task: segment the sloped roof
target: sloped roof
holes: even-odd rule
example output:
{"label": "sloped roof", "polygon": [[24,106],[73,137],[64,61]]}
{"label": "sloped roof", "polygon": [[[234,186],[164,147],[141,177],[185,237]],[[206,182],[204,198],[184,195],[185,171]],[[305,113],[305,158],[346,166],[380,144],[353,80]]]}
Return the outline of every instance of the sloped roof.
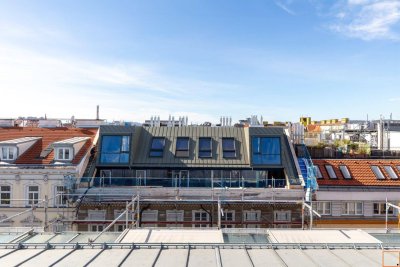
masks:
{"label": "sloped roof", "polygon": [[93,139],[97,133],[97,129],[86,129],[66,128],[62,127],[56,128],[44,128],[22,127],[13,127],[1,128],[0,126],[0,141],[4,141],[9,140],[26,137],[42,137],[23,154],[19,156],[15,162],[15,164],[50,164],[54,158],[54,150],[44,158],[40,158],[41,152],[54,142],[72,138],[75,137],[89,137],[85,144],[72,161],[72,164],[78,164],[91,146]]}
{"label": "sloped roof", "polygon": [[[314,165],[318,166],[322,175],[324,177],[316,180],[320,186],[400,186],[400,172],[398,168],[400,165],[400,160],[370,159],[322,159],[320,160],[313,160]],[[370,166],[378,166],[385,177],[385,179],[377,179]],[[336,173],[337,179],[330,179],[328,173],[324,165],[331,165]],[[347,166],[352,178],[350,179],[345,179],[339,167],[342,165]],[[399,178],[397,179],[391,179],[389,175],[384,168],[384,166],[391,166],[392,168]]]}

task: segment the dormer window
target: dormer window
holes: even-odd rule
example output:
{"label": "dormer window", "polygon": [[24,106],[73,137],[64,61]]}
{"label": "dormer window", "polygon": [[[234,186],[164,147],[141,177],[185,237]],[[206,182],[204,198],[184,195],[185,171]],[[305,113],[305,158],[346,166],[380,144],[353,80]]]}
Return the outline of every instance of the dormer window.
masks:
{"label": "dormer window", "polygon": [[57,148],[56,153],[56,160],[72,160],[72,148],[65,148],[59,147],[61,148]]}
{"label": "dormer window", "polygon": [[8,146],[5,146],[1,147],[1,160],[15,160],[17,157],[17,149],[16,147]]}

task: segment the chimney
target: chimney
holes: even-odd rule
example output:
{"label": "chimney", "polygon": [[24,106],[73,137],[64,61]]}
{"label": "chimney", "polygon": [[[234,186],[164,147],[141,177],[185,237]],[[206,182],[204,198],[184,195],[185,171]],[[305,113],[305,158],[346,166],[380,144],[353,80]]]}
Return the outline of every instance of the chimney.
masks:
{"label": "chimney", "polygon": [[99,120],[99,105],[97,105],[96,112],[96,120]]}

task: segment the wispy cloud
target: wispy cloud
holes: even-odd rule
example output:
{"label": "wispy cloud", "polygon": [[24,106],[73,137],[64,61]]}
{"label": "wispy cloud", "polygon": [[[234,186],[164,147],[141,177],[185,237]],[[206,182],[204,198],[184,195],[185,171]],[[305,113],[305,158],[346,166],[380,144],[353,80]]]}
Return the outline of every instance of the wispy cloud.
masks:
{"label": "wispy cloud", "polygon": [[293,10],[292,11],[289,7],[292,1],[290,0],[276,0],[275,3],[275,4],[287,13],[291,15],[296,15],[296,14]]}
{"label": "wispy cloud", "polygon": [[400,34],[397,29],[400,23],[400,0],[349,0],[347,1],[343,1],[334,7],[334,13],[335,21],[330,26],[331,30],[352,38],[358,38],[364,40],[387,39],[396,40],[400,40]]}

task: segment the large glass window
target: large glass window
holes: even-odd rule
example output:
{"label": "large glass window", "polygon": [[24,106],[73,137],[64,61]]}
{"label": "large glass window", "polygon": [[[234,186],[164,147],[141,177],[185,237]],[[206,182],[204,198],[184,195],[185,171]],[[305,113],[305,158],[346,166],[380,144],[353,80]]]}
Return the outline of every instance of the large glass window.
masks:
{"label": "large glass window", "polygon": [[152,140],[149,156],[152,157],[162,157],[165,145],[165,138],[163,137],[154,137]]}
{"label": "large glass window", "polygon": [[178,157],[189,157],[189,138],[187,137],[178,137],[176,141],[176,149],[175,156]]}
{"label": "large glass window", "polygon": [[320,215],[331,215],[331,202],[313,202],[313,209],[317,211]]}
{"label": "large glass window", "polygon": [[252,164],[275,165],[281,165],[281,158],[280,137],[253,137],[252,142]]}
{"label": "large glass window", "polygon": [[121,163],[129,163],[130,140],[130,136],[103,136],[102,139],[100,163],[114,163],[116,164]]}
{"label": "large glass window", "polygon": [[[386,203],[373,203],[373,214],[376,215],[385,215],[386,213]],[[394,213],[393,207],[389,207],[388,209],[388,213],[389,215],[393,215]]]}
{"label": "large glass window", "polygon": [[11,186],[6,185],[2,185],[1,187],[0,185],[0,206],[10,206],[11,192]]}
{"label": "large glass window", "polygon": [[323,176],[318,165],[313,166],[315,167],[316,174],[316,178],[319,179],[323,178]]}
{"label": "large glass window", "polygon": [[210,138],[199,138],[199,157],[202,158],[211,158],[212,156],[212,139]]}
{"label": "large glass window", "polygon": [[236,152],[235,139],[233,138],[224,138],[222,139],[223,157],[226,158],[236,158]]}

